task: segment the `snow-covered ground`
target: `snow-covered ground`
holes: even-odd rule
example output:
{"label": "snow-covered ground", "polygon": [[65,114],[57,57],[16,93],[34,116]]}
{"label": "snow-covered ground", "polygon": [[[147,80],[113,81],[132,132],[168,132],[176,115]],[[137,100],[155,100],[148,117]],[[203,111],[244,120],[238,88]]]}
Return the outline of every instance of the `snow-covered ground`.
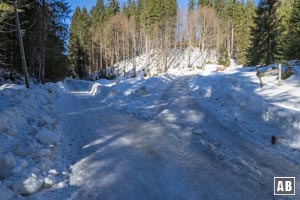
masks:
{"label": "snow-covered ground", "polygon": [[[164,66],[165,62],[161,56],[159,56],[159,52],[151,51],[149,54],[148,66],[146,66],[147,61],[145,53],[133,59],[121,61],[122,62],[116,63],[113,67],[106,69],[105,73],[109,76],[121,76],[129,78],[134,76],[134,63],[135,65],[137,74],[144,74],[148,76],[156,76],[160,74],[164,71]],[[187,72],[193,70],[202,68],[208,63],[217,63],[217,56],[215,51],[206,52],[202,55],[200,48],[191,48],[191,50],[185,49],[179,50],[181,49],[173,49],[168,53],[167,60],[168,71],[174,74],[183,72]]]}
{"label": "snow-covered ground", "polygon": [[[206,70],[198,70],[194,71],[174,69],[160,76],[148,77],[139,76],[132,79],[101,80],[93,82],[68,79],[60,83],[34,87],[28,91],[20,86],[8,84],[0,86],[0,139],[5,142],[0,143],[0,164],[6,166],[0,168],[0,199],[161,199],[273,199],[273,176],[295,176],[297,186],[300,176],[299,162],[300,150],[300,73],[299,67],[293,67],[294,75],[278,86],[276,76],[263,77],[264,87],[260,88],[255,68],[243,68],[239,66],[232,66],[222,72],[216,72],[216,65],[211,64],[206,66]],[[292,196],[288,199],[300,199],[300,188],[296,187],[296,196]],[[271,136],[276,136],[276,144],[271,144]],[[27,197],[21,195],[38,192]],[[20,192],[25,189],[28,193]]]}

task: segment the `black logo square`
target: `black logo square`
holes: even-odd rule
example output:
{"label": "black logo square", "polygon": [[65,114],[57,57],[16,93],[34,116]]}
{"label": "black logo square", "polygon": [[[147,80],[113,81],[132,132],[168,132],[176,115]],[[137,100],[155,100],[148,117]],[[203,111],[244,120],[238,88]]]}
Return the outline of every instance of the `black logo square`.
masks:
{"label": "black logo square", "polygon": [[295,177],[274,177],[274,195],[295,195]]}

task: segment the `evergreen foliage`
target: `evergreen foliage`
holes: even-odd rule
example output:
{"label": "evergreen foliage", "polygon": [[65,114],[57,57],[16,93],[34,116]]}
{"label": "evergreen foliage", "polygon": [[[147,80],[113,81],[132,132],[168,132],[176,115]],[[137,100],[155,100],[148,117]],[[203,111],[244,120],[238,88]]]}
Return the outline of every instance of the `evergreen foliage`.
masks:
{"label": "evergreen foliage", "polygon": [[213,4],[212,0],[198,0],[198,4],[196,5],[201,6],[209,6],[209,7],[213,5]]}
{"label": "evergreen foliage", "polygon": [[278,16],[278,12],[277,11],[280,5],[280,0],[261,0],[256,10],[256,16],[254,20],[255,25],[254,26],[251,33],[252,37],[252,41],[250,53],[250,65],[265,64],[269,64],[278,62],[282,60],[283,56],[281,49],[281,45],[279,41],[281,33],[282,33],[281,20]]}
{"label": "evergreen foliage", "polygon": [[247,54],[250,47],[250,39],[251,27],[253,27],[253,20],[252,20],[255,14],[254,9],[255,11],[255,6],[253,1],[249,0],[244,4],[240,2],[237,2],[235,8],[235,13],[233,17],[234,18],[235,38],[236,38],[235,45],[235,49],[237,63],[244,64],[247,62]]}
{"label": "evergreen foliage", "polygon": [[[91,22],[93,26],[94,29],[95,27],[95,29],[99,26],[101,25],[104,20],[105,15],[104,11],[105,13],[105,8],[104,1],[102,0],[97,0],[96,5],[92,7],[91,12]],[[75,16],[75,13],[74,14]]]}
{"label": "evergreen foliage", "polygon": [[194,10],[195,6],[195,4],[194,0],[189,0],[188,9],[189,12],[193,10]]}
{"label": "evergreen foliage", "polygon": [[108,7],[108,12],[112,15],[116,15],[120,10],[120,8],[118,0],[109,0]]}
{"label": "evergreen foliage", "polygon": [[290,18],[289,19],[288,29],[289,31],[287,34],[287,48],[286,52],[288,60],[289,59],[300,59],[300,0],[294,0],[292,5],[291,14]]}
{"label": "evergreen foliage", "polygon": [[[30,76],[35,77],[42,82],[46,80],[51,80],[56,81],[68,75],[68,63],[66,53],[66,46],[65,42],[68,36],[68,26],[65,21],[67,19],[71,9],[65,0],[38,0],[23,0],[18,2],[18,10],[22,29],[24,34],[23,37],[25,53],[28,67],[28,72]],[[14,14],[12,8],[12,1],[7,0],[5,1],[0,1],[0,67],[7,68],[12,70],[23,71],[20,69],[21,63],[21,59],[16,35],[14,31],[15,27]],[[5,54],[5,58],[1,56]]]}

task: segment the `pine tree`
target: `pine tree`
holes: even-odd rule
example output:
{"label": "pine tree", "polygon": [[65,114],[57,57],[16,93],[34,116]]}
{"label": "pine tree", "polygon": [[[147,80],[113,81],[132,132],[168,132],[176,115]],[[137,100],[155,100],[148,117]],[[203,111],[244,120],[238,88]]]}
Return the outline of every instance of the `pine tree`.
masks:
{"label": "pine tree", "polygon": [[169,22],[165,22],[169,25],[174,28],[175,28],[176,21],[177,17],[177,1],[175,0],[166,0],[163,5],[163,17]]}
{"label": "pine tree", "polygon": [[81,10],[77,7],[73,15],[70,28],[69,49],[69,57],[70,61],[75,73],[81,78],[85,78],[87,74],[89,71],[88,67],[89,63],[89,59],[90,39],[89,41],[90,36],[88,30],[90,23],[90,21],[89,16],[85,7]]}
{"label": "pine tree", "polygon": [[197,6],[207,6],[211,7],[213,5],[211,0],[198,0],[198,2]]}
{"label": "pine tree", "polygon": [[137,23],[141,25],[143,24],[142,19],[142,12],[144,9],[145,4],[145,0],[137,0],[137,4],[136,15],[136,21],[139,22]]}
{"label": "pine tree", "polygon": [[128,3],[129,15],[132,16],[136,15],[137,6],[135,0],[128,0]]}
{"label": "pine tree", "polygon": [[289,20],[291,15],[292,9],[292,5],[291,1],[290,1],[285,0],[280,2],[280,6],[278,6],[276,16],[276,20],[278,32],[277,42],[278,50],[278,56],[277,54],[278,61],[284,61],[286,60],[288,55],[287,56],[288,42],[289,36],[288,36],[290,31],[289,26]]}
{"label": "pine tree", "polygon": [[189,0],[188,9],[189,12],[193,10],[194,10],[195,6],[194,0]]}
{"label": "pine tree", "polygon": [[219,16],[220,14],[221,16],[224,11],[224,6],[225,8],[224,4],[225,4],[224,0],[215,0],[214,3],[214,5],[213,5],[217,12],[218,14],[219,12]]}
{"label": "pine tree", "polygon": [[136,15],[136,12],[137,6],[134,0],[128,0],[126,4],[125,1],[122,9],[122,12],[128,17]]}
{"label": "pine tree", "polygon": [[141,16],[142,22],[146,29],[146,30],[150,31],[154,29],[161,21],[163,16],[163,4],[165,3],[160,0],[145,0],[144,3],[143,8],[141,12]]}
{"label": "pine tree", "polygon": [[116,15],[120,10],[119,1],[117,0],[109,0],[108,3],[108,9],[112,16]]}
{"label": "pine tree", "polygon": [[83,7],[79,18],[78,25],[80,27],[79,32],[79,38],[80,44],[84,49],[84,50],[88,51],[89,47],[87,40],[88,42],[89,40],[89,34],[88,30],[90,25],[90,17],[87,11],[86,7]]}
{"label": "pine tree", "polygon": [[104,1],[102,0],[97,0],[96,4],[93,8],[92,6],[91,12],[91,16],[92,24],[95,30],[98,26],[100,26],[103,21],[104,21],[105,9]]}
{"label": "pine tree", "polygon": [[260,64],[269,64],[277,62],[282,59],[282,55],[280,51],[280,46],[278,40],[282,30],[280,26],[280,19],[277,18],[277,10],[280,5],[279,0],[261,0],[256,10],[256,16],[254,20],[255,25],[251,32],[251,47],[249,52],[251,57],[249,64],[255,65]]}
{"label": "pine tree", "polygon": [[247,60],[247,54],[248,50],[250,47],[250,41],[249,43],[250,37],[251,29],[253,26],[253,19],[255,12],[255,6],[253,1],[249,0],[245,5],[237,1],[234,18],[235,34],[235,51],[237,52],[237,56],[236,58],[238,63],[242,64],[246,64]]}
{"label": "pine tree", "polygon": [[292,7],[291,16],[289,20],[289,29],[288,37],[287,42],[288,40],[287,51],[287,55],[289,59],[300,59],[300,14],[299,9],[300,11],[300,0],[294,0]]}
{"label": "pine tree", "polygon": [[80,27],[78,36],[79,38],[79,43],[83,52],[82,53],[81,57],[82,61],[82,66],[79,66],[83,68],[82,71],[83,73],[79,76],[86,78],[91,71],[90,60],[89,62],[90,56],[90,45],[91,43],[89,30],[90,24],[90,17],[87,11],[86,7],[83,7],[81,14],[79,18],[78,25]]}
{"label": "pine tree", "polygon": [[79,40],[79,35],[78,37],[79,30],[80,28],[78,24],[79,23],[81,12],[81,10],[78,6],[75,10],[71,20],[70,30],[69,37],[69,46],[68,50],[69,50],[68,54],[73,73],[81,74],[82,74],[82,65],[80,57],[82,53],[81,46]]}
{"label": "pine tree", "polygon": [[68,70],[68,60],[65,54],[66,51],[65,42],[68,36],[68,25],[62,20],[68,18],[71,11],[69,5],[63,0],[52,0],[49,6],[50,13],[50,17],[48,27],[49,25],[47,36],[45,43],[46,48],[45,57],[45,78],[56,81],[62,79],[70,74]]}

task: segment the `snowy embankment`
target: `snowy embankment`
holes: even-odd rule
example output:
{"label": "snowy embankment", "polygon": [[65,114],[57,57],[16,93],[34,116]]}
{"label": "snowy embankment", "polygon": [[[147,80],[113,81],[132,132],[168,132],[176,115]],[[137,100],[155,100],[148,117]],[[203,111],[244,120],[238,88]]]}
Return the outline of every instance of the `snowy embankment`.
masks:
{"label": "snowy embankment", "polygon": [[[66,90],[73,89],[77,92],[72,92],[80,95],[88,95],[99,99],[102,103],[113,107],[118,110],[126,111],[128,113],[144,118],[149,119],[153,118],[158,111],[159,107],[159,100],[163,92],[169,85],[175,77],[175,75],[165,74],[160,76],[148,77],[139,76],[135,78],[129,79],[124,79],[120,77],[115,80],[105,80],[103,79],[93,82],[77,80],[66,80],[63,85]],[[69,88],[71,84],[73,88]]]}
{"label": "snowy embankment", "polygon": [[154,117],[155,114],[157,114],[159,107],[159,100],[162,93],[166,88],[170,84],[174,78],[174,76],[167,74],[163,74],[165,75],[155,77],[145,78],[142,77],[129,80],[124,80],[120,81],[115,85],[111,89],[109,95],[108,101],[117,109],[122,110],[140,117],[149,119]]}
{"label": "snowy embankment", "polygon": [[44,188],[51,188],[56,182],[57,176],[61,173],[57,170],[63,163],[60,156],[58,145],[61,139],[61,132],[59,112],[58,108],[59,88],[57,84],[36,85],[32,84],[30,89],[26,89],[23,85],[5,84],[0,87],[0,181],[0,200],[7,199],[19,199],[21,195],[26,196],[35,193]]}
{"label": "snowy embankment", "polygon": [[[145,54],[136,57],[135,59],[125,60],[115,64],[114,66],[105,70],[105,74],[109,75],[107,77],[117,76],[130,78],[133,77],[134,63],[135,65],[137,74],[145,75],[150,76],[155,76],[161,74],[164,70],[165,62],[159,54],[161,52],[156,52],[152,50],[149,55],[148,67],[146,67],[146,62],[147,58]],[[207,52],[202,54],[199,48],[192,48],[190,52],[188,49],[181,50],[179,49],[172,49],[169,53],[166,61],[168,69],[168,72],[176,74],[180,74],[181,72],[185,72],[204,67],[205,63],[217,63],[217,56],[215,51]]]}
{"label": "snowy embankment", "polygon": [[272,135],[276,136],[278,142],[293,148],[300,148],[300,93],[298,92],[300,85],[299,67],[293,67],[294,75],[283,81],[281,86],[278,86],[277,76],[273,76],[263,77],[264,88],[260,88],[259,84],[259,80],[256,76],[256,72],[255,68],[230,67],[225,72],[204,72],[197,75],[190,81],[190,86],[195,97],[209,108],[214,113],[219,116],[220,121],[233,129],[238,126],[237,130],[241,128],[254,132],[256,128],[249,125],[255,121],[258,127],[261,124],[267,124],[274,128],[261,133],[244,135],[248,139],[265,144],[266,139],[270,139]]}

